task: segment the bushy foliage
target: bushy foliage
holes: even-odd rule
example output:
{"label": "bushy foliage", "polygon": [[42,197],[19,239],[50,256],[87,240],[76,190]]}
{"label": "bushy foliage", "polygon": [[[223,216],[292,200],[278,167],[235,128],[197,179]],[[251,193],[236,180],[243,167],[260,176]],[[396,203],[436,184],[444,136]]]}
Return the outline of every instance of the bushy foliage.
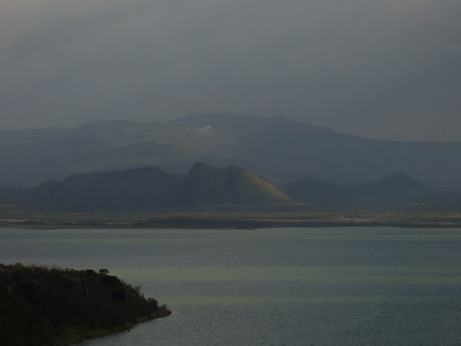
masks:
{"label": "bushy foliage", "polygon": [[76,270],[65,268],[52,268],[44,266],[24,266],[20,263],[13,265],[0,265],[0,345],[55,345],[64,344],[128,329],[134,323],[153,318],[166,316],[170,314],[165,306],[159,307],[157,301],[151,298],[145,299],[138,290],[123,282],[115,276],[108,276],[105,269],[101,275],[93,270]]}

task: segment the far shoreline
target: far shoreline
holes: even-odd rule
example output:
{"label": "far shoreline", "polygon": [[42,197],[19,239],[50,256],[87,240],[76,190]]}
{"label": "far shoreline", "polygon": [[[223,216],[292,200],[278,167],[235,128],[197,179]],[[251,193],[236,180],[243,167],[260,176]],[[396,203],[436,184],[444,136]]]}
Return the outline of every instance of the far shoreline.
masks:
{"label": "far shoreline", "polygon": [[150,209],[142,210],[82,211],[67,210],[62,207],[44,208],[19,205],[0,205],[0,228],[54,229],[58,228],[79,229],[97,228],[144,229],[246,229],[307,227],[311,228],[328,227],[388,227],[411,228],[461,228],[461,204],[390,203],[386,204],[355,204],[336,203],[320,204],[288,205],[260,205],[256,206],[240,205],[212,205],[180,210],[165,210]]}
{"label": "far shoreline", "polygon": [[412,217],[390,217],[386,220],[386,215],[381,215],[357,217],[335,217],[311,220],[307,217],[278,217],[270,214],[264,215],[240,217],[236,215],[203,215],[199,214],[193,215],[157,216],[135,215],[118,215],[111,217],[107,215],[91,214],[85,214],[79,215],[73,214],[71,215],[62,215],[42,217],[18,218],[0,218],[0,228],[43,229],[89,229],[93,228],[104,229],[251,229],[274,228],[303,228],[342,227],[385,227],[408,228],[461,228],[461,216],[444,216],[412,215]]}

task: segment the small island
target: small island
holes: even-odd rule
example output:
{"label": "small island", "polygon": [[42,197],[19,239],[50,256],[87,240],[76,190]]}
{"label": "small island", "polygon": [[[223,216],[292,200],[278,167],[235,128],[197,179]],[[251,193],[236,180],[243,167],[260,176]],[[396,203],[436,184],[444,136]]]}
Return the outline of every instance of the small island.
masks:
{"label": "small island", "polygon": [[97,272],[91,269],[81,270],[32,265],[26,266],[19,263],[12,265],[0,265],[0,345],[66,345],[83,340],[129,330],[134,324],[153,319],[167,316],[171,314],[165,305],[159,306],[154,298],[145,298],[140,291],[140,287],[134,287],[111,275],[107,269],[101,269]]}

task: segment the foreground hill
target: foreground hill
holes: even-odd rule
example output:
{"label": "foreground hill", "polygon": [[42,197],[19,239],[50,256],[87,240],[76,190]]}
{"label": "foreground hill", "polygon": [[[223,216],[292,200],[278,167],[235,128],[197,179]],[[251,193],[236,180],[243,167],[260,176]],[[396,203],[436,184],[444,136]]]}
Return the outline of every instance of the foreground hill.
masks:
{"label": "foreground hill", "polygon": [[289,196],[298,201],[303,202],[336,202],[375,203],[410,203],[414,202],[421,203],[430,203],[456,200],[461,201],[461,194],[453,192],[443,192],[431,188],[420,181],[400,172],[397,172],[387,175],[373,182],[361,184],[351,187],[343,187],[337,184],[321,181],[314,178],[301,179],[282,186],[282,188]]}
{"label": "foreground hill", "polygon": [[91,270],[84,271],[32,266],[26,267],[20,264],[0,266],[0,345],[66,345],[81,340],[127,330],[136,322],[166,316],[171,313],[164,307],[159,307],[155,299],[145,299],[140,293],[138,289],[124,283],[116,277],[108,275],[108,270],[100,270],[99,274]]}
{"label": "foreground hill", "polygon": [[32,189],[27,195],[27,201],[34,204],[47,205],[58,210],[72,209],[79,211],[137,210],[193,207],[200,205],[249,205],[272,204],[289,204],[293,203],[292,199],[270,182],[248,170],[235,166],[220,168],[215,168],[203,163],[196,163],[190,170],[187,175],[171,174],[156,168],[142,168],[104,173],[92,173],[72,175],[60,183],[53,181],[48,181]]}
{"label": "foreground hill", "polygon": [[5,184],[21,186],[34,186],[48,179],[61,180],[70,175],[93,172],[105,172],[150,166],[154,166],[163,170],[185,174],[194,162],[200,161],[215,166],[235,165],[245,167],[277,184],[285,183],[309,176],[346,185],[351,185],[378,179],[389,172],[402,171],[437,188],[461,188],[461,143],[399,142],[372,140],[334,132],[329,129],[291,121],[281,117],[264,118],[238,115],[195,114],[173,121],[158,123],[142,123],[126,121],[94,122],[72,128],[51,128],[0,132],[0,180]]}

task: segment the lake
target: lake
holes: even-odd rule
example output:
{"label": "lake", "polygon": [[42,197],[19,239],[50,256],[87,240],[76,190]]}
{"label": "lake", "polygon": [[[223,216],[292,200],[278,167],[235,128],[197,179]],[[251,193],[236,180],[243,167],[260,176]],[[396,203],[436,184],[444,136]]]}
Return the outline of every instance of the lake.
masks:
{"label": "lake", "polygon": [[0,229],[0,262],[51,265],[80,269],[95,269],[106,268],[114,275],[135,286],[140,285],[145,296],[153,297],[173,310],[172,316],[138,325],[129,332],[84,342],[79,346],[128,345],[339,345],[439,345],[461,345],[461,229],[360,228],[346,227],[342,228],[286,228],[247,230],[101,229],[40,230]]}

